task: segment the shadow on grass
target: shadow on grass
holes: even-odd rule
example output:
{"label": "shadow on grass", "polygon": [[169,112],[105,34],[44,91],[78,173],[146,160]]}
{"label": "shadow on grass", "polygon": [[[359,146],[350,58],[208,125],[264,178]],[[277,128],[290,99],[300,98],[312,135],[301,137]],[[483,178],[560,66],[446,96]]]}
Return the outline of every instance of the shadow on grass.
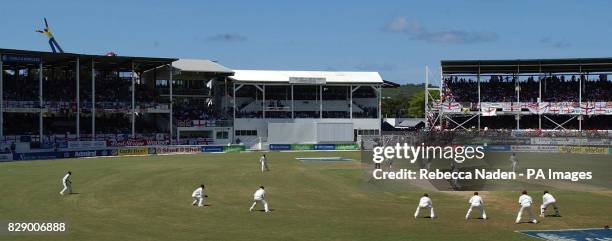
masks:
{"label": "shadow on grass", "polygon": [[[265,212],[265,210],[254,210],[260,212]],[[275,209],[269,209],[270,213],[271,212],[275,211]]]}

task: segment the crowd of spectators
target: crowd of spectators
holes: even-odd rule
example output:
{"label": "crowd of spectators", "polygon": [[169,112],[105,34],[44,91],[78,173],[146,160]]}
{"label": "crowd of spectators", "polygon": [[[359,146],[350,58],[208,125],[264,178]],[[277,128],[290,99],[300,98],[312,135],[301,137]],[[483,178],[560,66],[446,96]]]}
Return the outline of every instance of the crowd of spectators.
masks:
{"label": "crowd of spectators", "polygon": [[[377,118],[378,113],[376,107],[361,107],[362,111],[353,111],[353,118]],[[350,118],[350,111],[328,111],[324,110],[322,113],[322,118]],[[263,111],[236,111],[236,118],[263,118]],[[319,111],[302,111],[296,110],[294,113],[294,118],[320,118],[321,116]],[[291,111],[265,111],[266,118],[291,118]]]}
{"label": "crowd of spectators", "polygon": [[196,104],[192,104],[188,102],[181,103],[176,103],[173,108],[173,115],[176,120],[178,125],[186,127],[189,126],[194,126],[193,121],[202,121],[205,123],[212,123],[218,120],[226,119],[220,113],[216,112],[214,106],[204,106]]}
{"label": "crowd of spectators", "polygon": [[[35,101],[39,100],[39,84],[38,75],[33,71],[28,72],[26,71],[21,71],[19,77],[5,73],[4,78],[4,96],[5,100],[18,101]],[[100,75],[96,77],[95,89],[97,102],[124,102],[131,103],[132,94],[131,89],[131,78],[122,77],[117,75]],[[75,102],[76,94],[76,82],[73,77],[69,77],[53,75],[43,77],[43,100],[48,101],[54,101]],[[160,98],[159,91],[152,87],[139,83],[134,84],[136,88],[135,102],[159,102]],[[92,91],[91,88],[91,81],[86,78],[80,80],[80,89],[79,94],[82,100],[90,100]]]}
{"label": "crowd of spectators", "polygon": [[514,143],[519,145],[521,138],[528,138],[523,140],[523,144],[527,144],[531,143],[529,138],[535,137],[558,138],[582,138],[605,139],[612,138],[612,131],[604,130],[551,130],[529,129],[516,130],[510,129],[483,129],[479,130],[475,129],[459,130],[434,130],[413,133],[416,137],[426,140],[432,138],[452,139],[459,140],[464,139],[481,140],[486,137],[489,140],[495,140],[500,143]]}
{"label": "crowd of spectators", "polygon": [[[537,102],[539,97],[540,85],[541,89],[542,102],[579,102],[579,90],[582,89],[582,101],[603,102],[612,101],[612,81],[608,80],[607,75],[589,76],[583,75],[577,76],[553,75],[537,79],[532,76],[518,79],[511,76],[498,76],[494,75],[487,79],[481,79],[480,86],[480,96],[481,102],[516,102],[518,99],[522,102]],[[452,76],[444,79],[443,101],[467,102],[478,103],[478,83],[476,79],[456,76]],[[580,87],[581,77],[584,86]]]}

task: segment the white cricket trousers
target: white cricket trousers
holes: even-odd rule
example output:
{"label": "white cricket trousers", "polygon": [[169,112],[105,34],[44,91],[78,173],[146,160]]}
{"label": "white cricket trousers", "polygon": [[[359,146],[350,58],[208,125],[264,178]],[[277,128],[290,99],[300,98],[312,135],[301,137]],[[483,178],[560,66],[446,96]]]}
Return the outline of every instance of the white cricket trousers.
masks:
{"label": "white cricket trousers", "polygon": [[476,208],[480,210],[480,217],[484,219],[488,218],[486,216],[484,205],[470,205],[469,209],[468,210],[465,218],[468,219],[473,209]]}
{"label": "white cricket trousers", "polygon": [[60,192],[61,195],[64,195],[66,192],[67,190],[68,194],[71,194],[72,192],[71,184],[64,183],[63,185],[63,189]]}
{"label": "white cricket trousers", "polygon": [[262,203],[264,206],[264,208],[265,212],[269,212],[268,204],[265,199],[254,199],[254,201],[251,207],[250,206],[250,211],[252,211],[255,207],[258,202]]}
{"label": "white cricket trousers", "polygon": [[192,205],[193,205],[197,204],[200,208],[201,207],[203,206],[203,202],[204,198],[202,197],[193,197],[194,201],[193,200]]}
{"label": "white cricket trousers", "polygon": [[522,205],[519,210],[516,221],[516,223],[520,223],[522,216],[523,212],[527,212],[529,217],[529,221],[536,223],[537,221],[534,216],[531,210],[531,205],[529,204],[527,205]]}
{"label": "white cricket trousers", "polygon": [[261,170],[262,172],[266,171],[270,171],[269,170],[267,163],[268,162],[261,162]]}
{"label": "white cricket trousers", "polygon": [[540,208],[541,214],[543,216],[545,211],[548,206],[552,206],[554,209],[556,215],[559,216],[560,214],[559,209],[556,204],[556,202],[545,202],[547,203],[543,203]]}
{"label": "white cricket trousers", "polygon": [[423,208],[428,208],[430,211],[430,218],[434,218],[435,217],[434,210],[433,206],[428,206],[430,205],[424,206],[418,205],[414,215],[415,218],[417,218],[420,212],[420,209]]}
{"label": "white cricket trousers", "polygon": [[516,162],[512,162],[512,171],[515,172],[518,170],[518,163]]}

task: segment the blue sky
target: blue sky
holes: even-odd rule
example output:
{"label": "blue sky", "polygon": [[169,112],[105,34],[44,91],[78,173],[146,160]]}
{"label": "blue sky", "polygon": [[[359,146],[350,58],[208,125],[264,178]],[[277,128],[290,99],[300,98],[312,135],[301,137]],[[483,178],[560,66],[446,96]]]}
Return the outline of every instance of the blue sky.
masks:
{"label": "blue sky", "polygon": [[3,2],[0,6],[0,48],[8,48],[49,51],[45,37],[33,31],[43,26],[42,18],[47,16],[57,40],[66,52],[101,54],[112,51],[122,55],[211,59],[234,69],[336,70],[351,71],[379,71],[384,79],[400,82],[420,83],[424,81],[424,66],[429,64],[435,76],[441,59],[495,59],[585,57],[610,57],[612,34],[612,1],[597,0],[583,1],[487,1],[483,0],[459,1],[254,1],[29,1]]}

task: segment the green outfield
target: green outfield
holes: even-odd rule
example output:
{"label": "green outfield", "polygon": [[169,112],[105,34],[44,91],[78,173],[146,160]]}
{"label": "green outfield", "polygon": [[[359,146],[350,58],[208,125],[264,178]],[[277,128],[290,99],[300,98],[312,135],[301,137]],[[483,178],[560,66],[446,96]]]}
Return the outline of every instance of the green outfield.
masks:
{"label": "green outfield", "polygon": [[[612,222],[612,192],[555,192],[563,216],[543,219],[539,224],[514,224],[518,193],[505,191],[483,192],[489,220],[463,220],[471,192],[430,192],[438,219],[412,218],[421,192],[381,191],[366,186],[361,163],[357,161],[299,161],[295,157],[346,157],[359,160],[360,152],[267,152],[271,172],[260,173],[257,153],[199,154],[189,155],[72,159],[0,163],[0,222],[67,222],[70,231],[63,234],[10,234],[0,230],[0,240],[267,240],[510,240],[532,240],[514,231],[522,229],[560,229],[601,227]],[[265,185],[271,213],[249,212],[253,192],[261,185]],[[197,208],[191,206],[191,192],[201,183],[207,184],[207,207]],[[60,197],[62,175],[69,170],[73,172],[72,181],[75,195]],[[530,190],[536,202],[535,213],[541,201],[540,190]],[[548,154],[530,154],[534,158]],[[527,162],[528,157],[522,157],[521,162]]]}

